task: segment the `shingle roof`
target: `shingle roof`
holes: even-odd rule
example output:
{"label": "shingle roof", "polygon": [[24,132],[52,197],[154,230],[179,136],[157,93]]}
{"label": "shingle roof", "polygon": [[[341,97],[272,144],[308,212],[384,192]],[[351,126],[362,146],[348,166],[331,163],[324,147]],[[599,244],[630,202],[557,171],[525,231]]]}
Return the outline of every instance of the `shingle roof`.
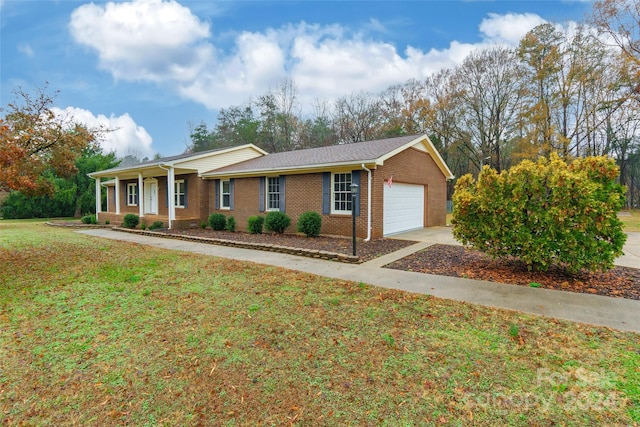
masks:
{"label": "shingle roof", "polygon": [[355,163],[375,160],[403,146],[420,137],[422,135],[412,135],[392,138],[314,148],[269,154],[214,170],[206,173],[236,173],[277,169],[310,167],[317,165]]}

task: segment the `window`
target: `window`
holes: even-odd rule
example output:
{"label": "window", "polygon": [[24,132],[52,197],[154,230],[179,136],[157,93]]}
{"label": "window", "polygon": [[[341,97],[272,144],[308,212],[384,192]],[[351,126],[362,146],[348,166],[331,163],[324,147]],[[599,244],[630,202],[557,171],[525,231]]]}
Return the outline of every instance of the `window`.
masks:
{"label": "window", "polygon": [[185,206],[186,199],[185,182],[184,180],[176,180],[175,183],[175,207],[184,208]]}
{"label": "window", "polygon": [[280,211],[280,187],[279,183],[280,181],[279,177],[267,177],[266,205],[266,211]]}
{"label": "window", "polygon": [[138,202],[138,200],[137,183],[128,183],[127,186],[127,205],[130,206],[136,206]]}
{"label": "window", "polygon": [[224,180],[219,184],[221,185],[220,196],[221,197],[220,204],[220,208],[223,209],[230,209],[230,200],[231,196],[230,191],[230,181],[228,180]]}
{"label": "window", "polygon": [[351,213],[352,205],[351,186],[352,178],[351,173],[335,173],[333,177],[332,206],[332,213]]}

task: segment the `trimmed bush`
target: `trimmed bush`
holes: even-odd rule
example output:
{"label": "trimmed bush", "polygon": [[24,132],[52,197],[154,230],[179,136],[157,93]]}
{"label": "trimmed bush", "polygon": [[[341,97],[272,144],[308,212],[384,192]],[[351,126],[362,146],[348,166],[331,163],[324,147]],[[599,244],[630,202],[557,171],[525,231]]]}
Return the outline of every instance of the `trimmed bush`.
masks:
{"label": "trimmed bush", "polygon": [[96,215],[86,215],[81,218],[81,222],[84,224],[97,224],[97,220]]}
{"label": "trimmed bush", "polygon": [[145,223],[142,223],[140,226],[141,230],[146,230],[147,227]]}
{"label": "trimmed bush", "polygon": [[278,211],[271,211],[273,212],[268,212],[265,218],[264,225],[266,230],[271,231],[275,233],[280,234],[284,233],[285,229],[291,224],[291,220],[289,216],[282,212]]}
{"label": "trimmed bush", "polygon": [[624,206],[624,188],[616,182],[619,170],[614,160],[607,157],[591,157],[578,159],[569,165],[553,153],[549,160],[542,158],[536,163],[525,161],[500,174],[485,165],[476,183],[470,174],[461,177],[456,184],[453,199],[453,234],[456,239],[496,258],[516,257],[525,262],[529,269],[546,270],[552,265],[559,265],[574,273],[582,269],[595,271],[612,269],[615,258],[621,255],[626,236],[616,213]]}
{"label": "trimmed bush", "polygon": [[231,232],[235,232],[236,230],[236,221],[234,217],[232,216],[231,216],[227,218],[226,229],[227,231]]}
{"label": "trimmed bush", "polygon": [[159,221],[155,221],[147,228],[150,230],[155,230],[164,228],[164,226],[163,222]]}
{"label": "trimmed bush", "polygon": [[252,216],[248,217],[248,231],[252,234],[262,234],[264,221],[264,217],[263,216],[259,216],[255,215],[257,216]]}
{"label": "trimmed bush", "polygon": [[109,225],[110,224],[110,220],[108,219],[106,220],[105,221],[105,225]]}
{"label": "trimmed bush", "polygon": [[209,225],[213,230],[220,231],[225,229],[226,223],[226,217],[222,214],[218,213],[214,213],[209,216],[208,221]]}
{"label": "trimmed bush", "polygon": [[297,227],[297,231],[303,233],[308,237],[315,237],[319,236],[321,228],[321,224],[322,220],[320,215],[316,212],[312,211],[307,211],[300,215],[298,219]]}
{"label": "trimmed bush", "polygon": [[123,226],[126,228],[135,228],[139,223],[139,219],[138,215],[132,214],[126,214],[123,219]]}

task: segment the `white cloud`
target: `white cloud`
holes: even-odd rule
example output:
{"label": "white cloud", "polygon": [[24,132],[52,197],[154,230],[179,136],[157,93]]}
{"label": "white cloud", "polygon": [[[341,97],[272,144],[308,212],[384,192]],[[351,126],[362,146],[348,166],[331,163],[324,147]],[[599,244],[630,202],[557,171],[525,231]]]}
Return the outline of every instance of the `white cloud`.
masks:
{"label": "white cloud", "polygon": [[140,158],[148,157],[152,157],[155,153],[152,147],[152,138],[142,126],[137,125],[128,113],[118,116],[112,115],[108,117],[102,114],[96,115],[89,111],[81,108],[69,107],[63,109],[57,108],[52,108],[53,113],[59,116],[67,117],[85,125],[90,128],[96,128],[100,127],[110,131],[105,134],[103,139],[100,144],[104,152],[108,152],[115,151],[117,156],[121,157],[131,154],[135,155]]}
{"label": "white cloud", "polygon": [[[527,31],[545,21],[535,14],[491,14],[478,25],[483,41],[472,44],[453,40],[447,48],[426,51],[414,46],[398,47],[389,42],[377,40],[339,25],[314,25],[303,22],[256,32],[240,32],[234,36],[232,48],[225,52],[215,47],[211,38],[209,24],[202,21],[186,7],[172,0],[135,0],[125,3],[88,4],[78,7],[72,14],[69,27],[75,41],[96,50],[101,68],[108,71],[117,79],[147,81],[161,84],[189,99],[213,109],[242,104],[250,98],[263,94],[289,76],[295,81],[303,105],[308,104],[315,98],[332,99],[359,91],[377,91],[412,78],[422,79],[443,68],[457,66],[473,50],[496,44],[516,45]],[[383,35],[384,27],[373,18],[368,24]]]}
{"label": "white cloud", "polygon": [[510,45],[517,45],[524,35],[529,31],[538,25],[545,23],[546,21],[538,15],[529,13],[519,14],[509,13],[502,15],[490,13],[487,18],[483,19],[478,28],[488,41]]}
{"label": "white cloud", "polygon": [[209,24],[200,21],[188,8],[174,1],[150,0],[138,0],[127,3],[107,3],[103,6],[91,3],[79,7],[72,12],[69,28],[76,42],[97,50],[100,67],[112,73],[115,78],[130,81],[151,81],[160,82],[168,80],[181,81],[193,80],[207,63],[213,61],[213,47],[204,41],[210,34]]}
{"label": "white cloud", "polygon": [[34,52],[32,48],[29,44],[25,43],[22,43],[17,46],[18,51],[22,53],[26,56],[30,58],[34,56]]}

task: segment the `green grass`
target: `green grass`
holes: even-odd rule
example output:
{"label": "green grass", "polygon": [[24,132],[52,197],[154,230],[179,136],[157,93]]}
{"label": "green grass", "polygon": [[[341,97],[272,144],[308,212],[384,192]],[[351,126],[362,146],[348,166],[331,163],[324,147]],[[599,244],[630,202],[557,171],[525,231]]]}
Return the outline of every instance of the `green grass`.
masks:
{"label": "green grass", "polygon": [[92,238],[36,222],[2,221],[0,225],[0,414],[2,425],[26,424],[31,425],[372,425],[631,425],[640,422],[640,352],[639,335],[437,299],[254,264]]}
{"label": "green grass", "polygon": [[630,216],[619,216],[620,219],[623,223],[624,227],[624,231],[631,232],[640,232],[640,210],[636,210],[624,211],[630,213]]}

